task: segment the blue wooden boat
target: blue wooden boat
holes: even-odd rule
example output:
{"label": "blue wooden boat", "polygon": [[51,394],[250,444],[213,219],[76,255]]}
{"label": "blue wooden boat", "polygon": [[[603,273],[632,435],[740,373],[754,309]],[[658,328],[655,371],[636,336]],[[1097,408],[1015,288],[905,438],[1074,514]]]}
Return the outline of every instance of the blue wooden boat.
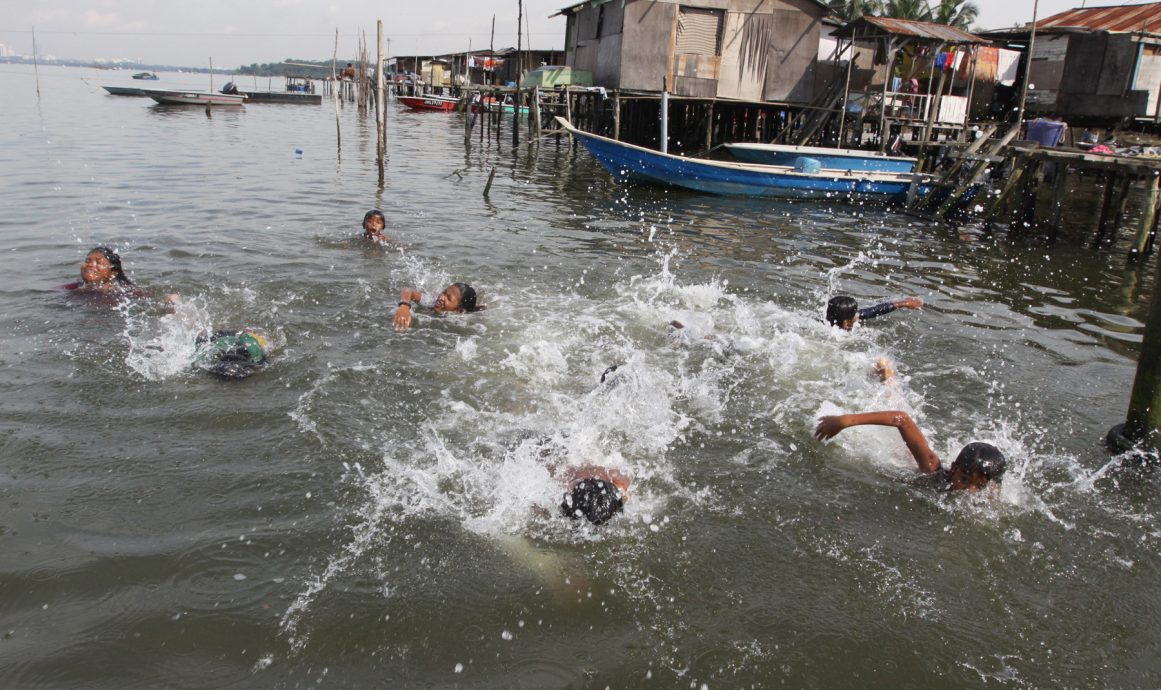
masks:
{"label": "blue wooden boat", "polygon": [[706,193],[729,196],[740,196],[858,200],[882,203],[903,203],[912,184],[916,185],[915,194],[922,197],[931,191],[930,178],[922,175],[874,171],[819,170],[815,172],[805,172],[792,166],[778,166],[689,158],[663,153],[578,130],[562,117],[555,119],[570,134],[580,139],[593,156],[620,182],[640,182],[683,188]]}
{"label": "blue wooden boat", "polygon": [[821,168],[840,170],[866,170],[905,173],[912,173],[917,162],[916,158],[897,156],[889,156],[880,152],[832,148],[756,143],[731,143],[722,145],[734,157],[744,162],[771,165],[795,165],[796,159],[805,158],[817,160]]}

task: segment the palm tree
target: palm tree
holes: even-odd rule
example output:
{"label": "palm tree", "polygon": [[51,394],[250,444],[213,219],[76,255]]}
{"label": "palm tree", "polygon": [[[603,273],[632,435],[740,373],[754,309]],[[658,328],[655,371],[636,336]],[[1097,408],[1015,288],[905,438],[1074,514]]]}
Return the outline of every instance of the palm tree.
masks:
{"label": "palm tree", "polygon": [[932,20],[932,11],[927,0],[885,0],[882,16],[907,20],[928,21]]}
{"label": "palm tree", "polygon": [[866,15],[874,16],[881,13],[882,7],[882,0],[829,0],[828,4],[831,11],[846,21],[851,21]]}
{"label": "palm tree", "polygon": [[969,0],[939,0],[939,4],[934,10],[932,18],[933,21],[966,30],[971,26],[978,17],[979,9],[977,5]]}

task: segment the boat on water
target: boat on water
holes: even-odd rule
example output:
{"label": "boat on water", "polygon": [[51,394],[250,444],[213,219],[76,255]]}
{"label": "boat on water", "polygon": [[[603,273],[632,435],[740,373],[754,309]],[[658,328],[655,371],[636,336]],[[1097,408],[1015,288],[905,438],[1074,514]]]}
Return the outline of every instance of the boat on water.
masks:
{"label": "boat on water", "polygon": [[433,95],[427,95],[423,96],[400,96],[398,99],[402,104],[411,109],[423,111],[436,111],[449,112],[454,110],[461,101],[455,98]]}
{"label": "boat on water", "polygon": [[737,159],[744,162],[768,165],[795,165],[799,157],[817,160],[821,168],[839,170],[878,171],[905,173],[913,172],[917,162],[916,158],[897,156],[890,156],[879,152],[832,148],[758,143],[727,143],[722,146]]}
{"label": "boat on water", "polygon": [[240,92],[244,97],[244,103],[281,103],[308,104],[321,104],[322,98],[320,94],[316,94],[289,92],[277,92],[273,91],[265,92],[258,92],[248,91],[246,92]]}
{"label": "boat on water", "polygon": [[171,105],[242,105],[246,96],[242,94],[225,94],[212,92],[145,89],[145,94],[160,104]]}
{"label": "boat on water", "polygon": [[682,188],[705,193],[734,196],[862,200],[883,203],[903,203],[912,185],[916,187],[914,193],[922,197],[933,190],[930,177],[913,173],[820,169],[808,170],[801,166],[779,166],[681,157],[625,143],[576,129],[565,118],[557,117],[556,122],[570,134],[578,138],[595,158],[620,182],[637,182]]}
{"label": "boat on water", "polygon": [[245,103],[283,103],[306,104],[321,104],[321,95],[313,93],[308,84],[299,83],[288,78],[287,91],[242,91],[232,82],[227,82],[219,92],[223,94],[242,95]]}
{"label": "boat on water", "polygon": [[102,86],[110,95],[123,96],[131,96],[142,97],[146,96],[145,89],[134,87]]}
{"label": "boat on water", "polygon": [[[472,103],[472,112],[504,113],[509,114],[517,112],[517,107],[512,103],[507,101],[503,102],[492,100],[486,100],[481,103]],[[519,106],[518,110],[519,114],[524,115],[528,114],[529,110],[527,106]]]}
{"label": "boat on water", "polygon": [[132,75],[132,78],[138,80],[158,80],[159,78],[155,73],[151,72],[141,72]]}

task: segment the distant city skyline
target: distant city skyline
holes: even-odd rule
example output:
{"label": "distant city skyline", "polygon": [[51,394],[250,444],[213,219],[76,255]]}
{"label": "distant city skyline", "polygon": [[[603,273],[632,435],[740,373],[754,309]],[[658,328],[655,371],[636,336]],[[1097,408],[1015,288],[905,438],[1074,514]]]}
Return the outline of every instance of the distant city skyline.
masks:
{"label": "distant city skyline", "polygon": [[[357,51],[359,36],[364,32],[369,51],[375,51],[375,19],[383,18],[389,55],[439,54],[517,45],[517,2],[489,3],[478,0],[444,0],[434,7],[415,2],[392,7],[368,0],[334,0],[328,4],[301,0],[257,0],[244,3],[206,0],[196,3],[160,3],[147,0],[53,0],[45,3],[7,3],[5,28],[0,29],[0,42],[11,54],[32,55],[32,28],[36,29],[37,55],[45,59],[122,60],[179,66],[205,66],[212,57],[216,67],[227,68],[294,58],[319,60],[330,57],[335,48],[335,29],[339,31],[338,59],[350,59]],[[560,0],[527,0],[524,4],[524,47],[543,50],[564,48],[565,18],[549,16],[570,5]],[[975,26],[982,29],[1003,28],[1031,21],[1033,0],[975,0],[980,12]],[[1138,0],[1120,3],[1085,0],[1039,0],[1040,18],[1085,5],[1144,4]],[[490,35],[495,14],[495,37]]]}

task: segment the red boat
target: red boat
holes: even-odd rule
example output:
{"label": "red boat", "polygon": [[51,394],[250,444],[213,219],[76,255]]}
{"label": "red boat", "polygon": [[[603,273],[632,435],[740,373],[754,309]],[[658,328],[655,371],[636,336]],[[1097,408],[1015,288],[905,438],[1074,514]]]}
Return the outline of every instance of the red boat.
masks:
{"label": "red boat", "polygon": [[416,110],[453,111],[460,103],[460,99],[441,96],[431,95],[419,97],[400,96],[398,100],[404,105],[408,107]]}

